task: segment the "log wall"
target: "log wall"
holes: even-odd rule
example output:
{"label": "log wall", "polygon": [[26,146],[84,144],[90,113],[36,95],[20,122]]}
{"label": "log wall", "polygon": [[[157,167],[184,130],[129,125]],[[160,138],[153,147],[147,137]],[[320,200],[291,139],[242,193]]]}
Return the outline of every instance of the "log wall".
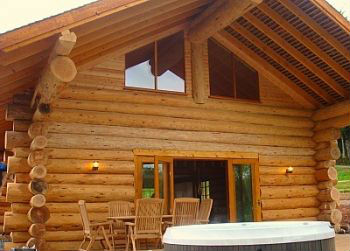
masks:
{"label": "log wall", "polygon": [[[281,100],[276,101],[265,92],[261,104],[248,103],[219,99],[208,98],[204,104],[196,104],[191,97],[191,75],[190,48],[186,43],[186,95],[123,90],[124,72],[123,57],[112,58],[88,71],[80,72],[74,82],[60,93],[60,97],[52,105],[52,111],[48,115],[36,114],[35,119],[36,126],[47,128],[45,132],[46,143],[39,155],[31,145],[34,138],[43,135],[43,130],[30,130],[28,135],[29,123],[14,121],[15,130],[6,134],[6,149],[14,151],[14,156],[8,159],[8,172],[15,175],[15,182],[7,185],[7,199],[11,204],[11,212],[5,213],[4,224],[4,231],[11,234],[13,243],[7,246],[20,245],[30,237],[28,230],[32,223],[28,219],[27,214],[31,207],[30,202],[33,195],[28,191],[28,184],[31,180],[32,163],[43,164],[47,172],[45,180],[48,184],[45,207],[50,211],[50,217],[45,224],[46,230],[44,238],[50,246],[62,251],[77,248],[81,238],[81,223],[77,203],[78,199],[86,199],[90,220],[105,220],[107,213],[107,202],[111,200],[120,200],[133,201],[135,196],[133,149],[160,149],[198,151],[228,151],[254,153],[259,154],[262,212],[262,220],[303,219],[315,219],[320,213],[318,196],[320,191],[317,185],[314,155],[316,143],[312,137],[314,124],[311,111],[296,108],[286,95],[285,103]],[[97,173],[92,170],[92,161],[99,161],[100,167]],[[290,166],[294,166],[294,173],[286,176],[286,169]],[[205,78],[208,82],[208,68]],[[265,79],[264,88],[269,84]]]}

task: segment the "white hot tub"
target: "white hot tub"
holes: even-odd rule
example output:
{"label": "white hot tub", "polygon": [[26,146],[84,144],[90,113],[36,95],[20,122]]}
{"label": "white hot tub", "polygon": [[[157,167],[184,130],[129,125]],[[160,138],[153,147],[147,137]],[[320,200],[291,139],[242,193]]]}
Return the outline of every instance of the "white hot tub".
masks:
{"label": "white hot tub", "polygon": [[[220,247],[220,250],[239,250],[234,248],[239,246],[241,251],[243,246],[250,246],[249,251],[253,246],[257,246],[257,250],[282,250],[281,245],[295,246],[295,250],[310,250],[314,251],[321,250],[334,250],[334,241],[335,233],[329,222],[324,222],[310,221],[306,222],[298,221],[285,221],[283,222],[265,222],[243,223],[212,224],[204,225],[197,225],[173,227],[167,229],[163,239],[165,251],[179,250],[203,250],[208,247],[212,247],[211,250],[219,250],[214,247]],[[303,249],[296,249],[298,245]],[[312,249],[306,249],[308,245]],[[178,249],[181,245],[183,249]],[[273,246],[277,247],[274,249]]]}

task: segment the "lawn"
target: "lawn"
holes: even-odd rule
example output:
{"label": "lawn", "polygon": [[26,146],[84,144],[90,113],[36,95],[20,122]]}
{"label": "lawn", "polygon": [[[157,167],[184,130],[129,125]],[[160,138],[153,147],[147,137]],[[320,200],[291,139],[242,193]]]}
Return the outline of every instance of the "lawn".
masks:
{"label": "lawn", "polygon": [[338,183],[336,187],[338,188],[340,192],[350,192],[350,167],[348,166],[343,166],[337,165],[336,167],[338,174]]}

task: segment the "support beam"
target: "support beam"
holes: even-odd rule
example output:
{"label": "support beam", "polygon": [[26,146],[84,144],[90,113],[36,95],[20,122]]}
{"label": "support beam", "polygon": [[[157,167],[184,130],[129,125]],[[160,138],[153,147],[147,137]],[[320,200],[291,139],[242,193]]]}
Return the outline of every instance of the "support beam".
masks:
{"label": "support beam", "polygon": [[269,7],[266,3],[259,5],[259,10],[272,19],[280,26],[286,31],[290,33],[293,37],[301,43],[305,45],[308,49],[317,55],[321,60],[325,62],[336,72],[347,81],[350,82],[350,73],[342,67],[331,57],[327,53],[321,49],[308,37],[303,34],[296,28],[292,25],[276,12]]}
{"label": "support beam", "polygon": [[215,39],[235,54],[257,70],[261,74],[269,79],[279,88],[283,90],[291,96],[295,101],[304,106],[308,108],[316,107],[319,104],[309,96],[295,84],[264,60],[260,58],[252,51],[235,38],[226,32],[222,31],[215,35],[214,36]]}
{"label": "support beam", "polygon": [[192,86],[193,98],[195,102],[195,103],[202,104],[205,102],[206,96],[205,87],[206,89],[204,74],[204,63],[203,58],[204,48],[204,44],[202,43],[199,44],[193,43],[191,45],[191,51],[192,73]]}
{"label": "support beam", "polygon": [[335,100],[325,91],[316,84],[305,75],[297,69],[294,65],[290,64],[287,60],[280,55],[275,52],[272,48],[265,44],[248,30],[236,22],[230,27],[247,39],[263,52],[264,52],[275,61],[286,69],[291,73],[296,76],[299,80],[305,84],[311,89],[318,95],[328,102],[331,103]]}
{"label": "support beam", "polygon": [[[349,50],[345,48],[342,44],[329,34],[329,32],[325,29],[298,7],[291,1],[289,0],[281,0],[280,3],[291,12],[300,19],[313,30],[332,46],[341,54],[348,60],[350,60],[350,54]],[[322,1],[317,1],[320,2]]]}
{"label": "support beam", "polygon": [[214,34],[224,28],[262,2],[262,0],[231,0],[221,1],[217,0],[192,22],[189,32],[189,40],[193,43],[200,43],[206,40]]}
{"label": "support beam", "polygon": [[43,107],[48,106],[57,95],[58,90],[64,87],[65,83],[71,82],[75,77],[77,73],[77,70],[74,63],[68,56],[72,50],[76,42],[76,35],[72,32],[68,31],[64,31],[59,38],[58,38],[49,58],[47,66],[44,69],[32,99],[31,106],[33,106],[36,98],[36,94],[40,94],[39,109],[49,111],[49,107],[45,108]]}
{"label": "support beam", "polygon": [[314,114],[312,118],[315,121],[327,120],[328,119],[344,115],[346,115],[348,112],[349,114],[350,100],[346,100],[339,103],[317,110]]}
{"label": "support beam", "polygon": [[336,92],[343,97],[348,97],[348,91],[337,83],[337,82],[312,62],[303,55],[299,50],[295,48],[291,45],[273,30],[266,24],[255,16],[250,13],[246,13],[243,17],[247,20],[258,29],[279,46],[302,64],[308,69],[332,88]]}

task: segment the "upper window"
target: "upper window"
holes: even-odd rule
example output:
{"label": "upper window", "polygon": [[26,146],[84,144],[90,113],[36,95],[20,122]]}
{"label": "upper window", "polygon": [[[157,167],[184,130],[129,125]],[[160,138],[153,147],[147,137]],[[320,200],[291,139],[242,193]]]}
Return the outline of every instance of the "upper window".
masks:
{"label": "upper window", "polygon": [[259,80],[257,71],[235,56],[234,54],[212,39],[208,39],[209,74],[210,82],[210,96],[228,97],[238,99],[255,100],[259,100]]}
{"label": "upper window", "polygon": [[126,54],[125,61],[125,86],[130,87],[157,90],[179,92],[185,93],[184,53],[184,38],[183,31],[150,44]]}

